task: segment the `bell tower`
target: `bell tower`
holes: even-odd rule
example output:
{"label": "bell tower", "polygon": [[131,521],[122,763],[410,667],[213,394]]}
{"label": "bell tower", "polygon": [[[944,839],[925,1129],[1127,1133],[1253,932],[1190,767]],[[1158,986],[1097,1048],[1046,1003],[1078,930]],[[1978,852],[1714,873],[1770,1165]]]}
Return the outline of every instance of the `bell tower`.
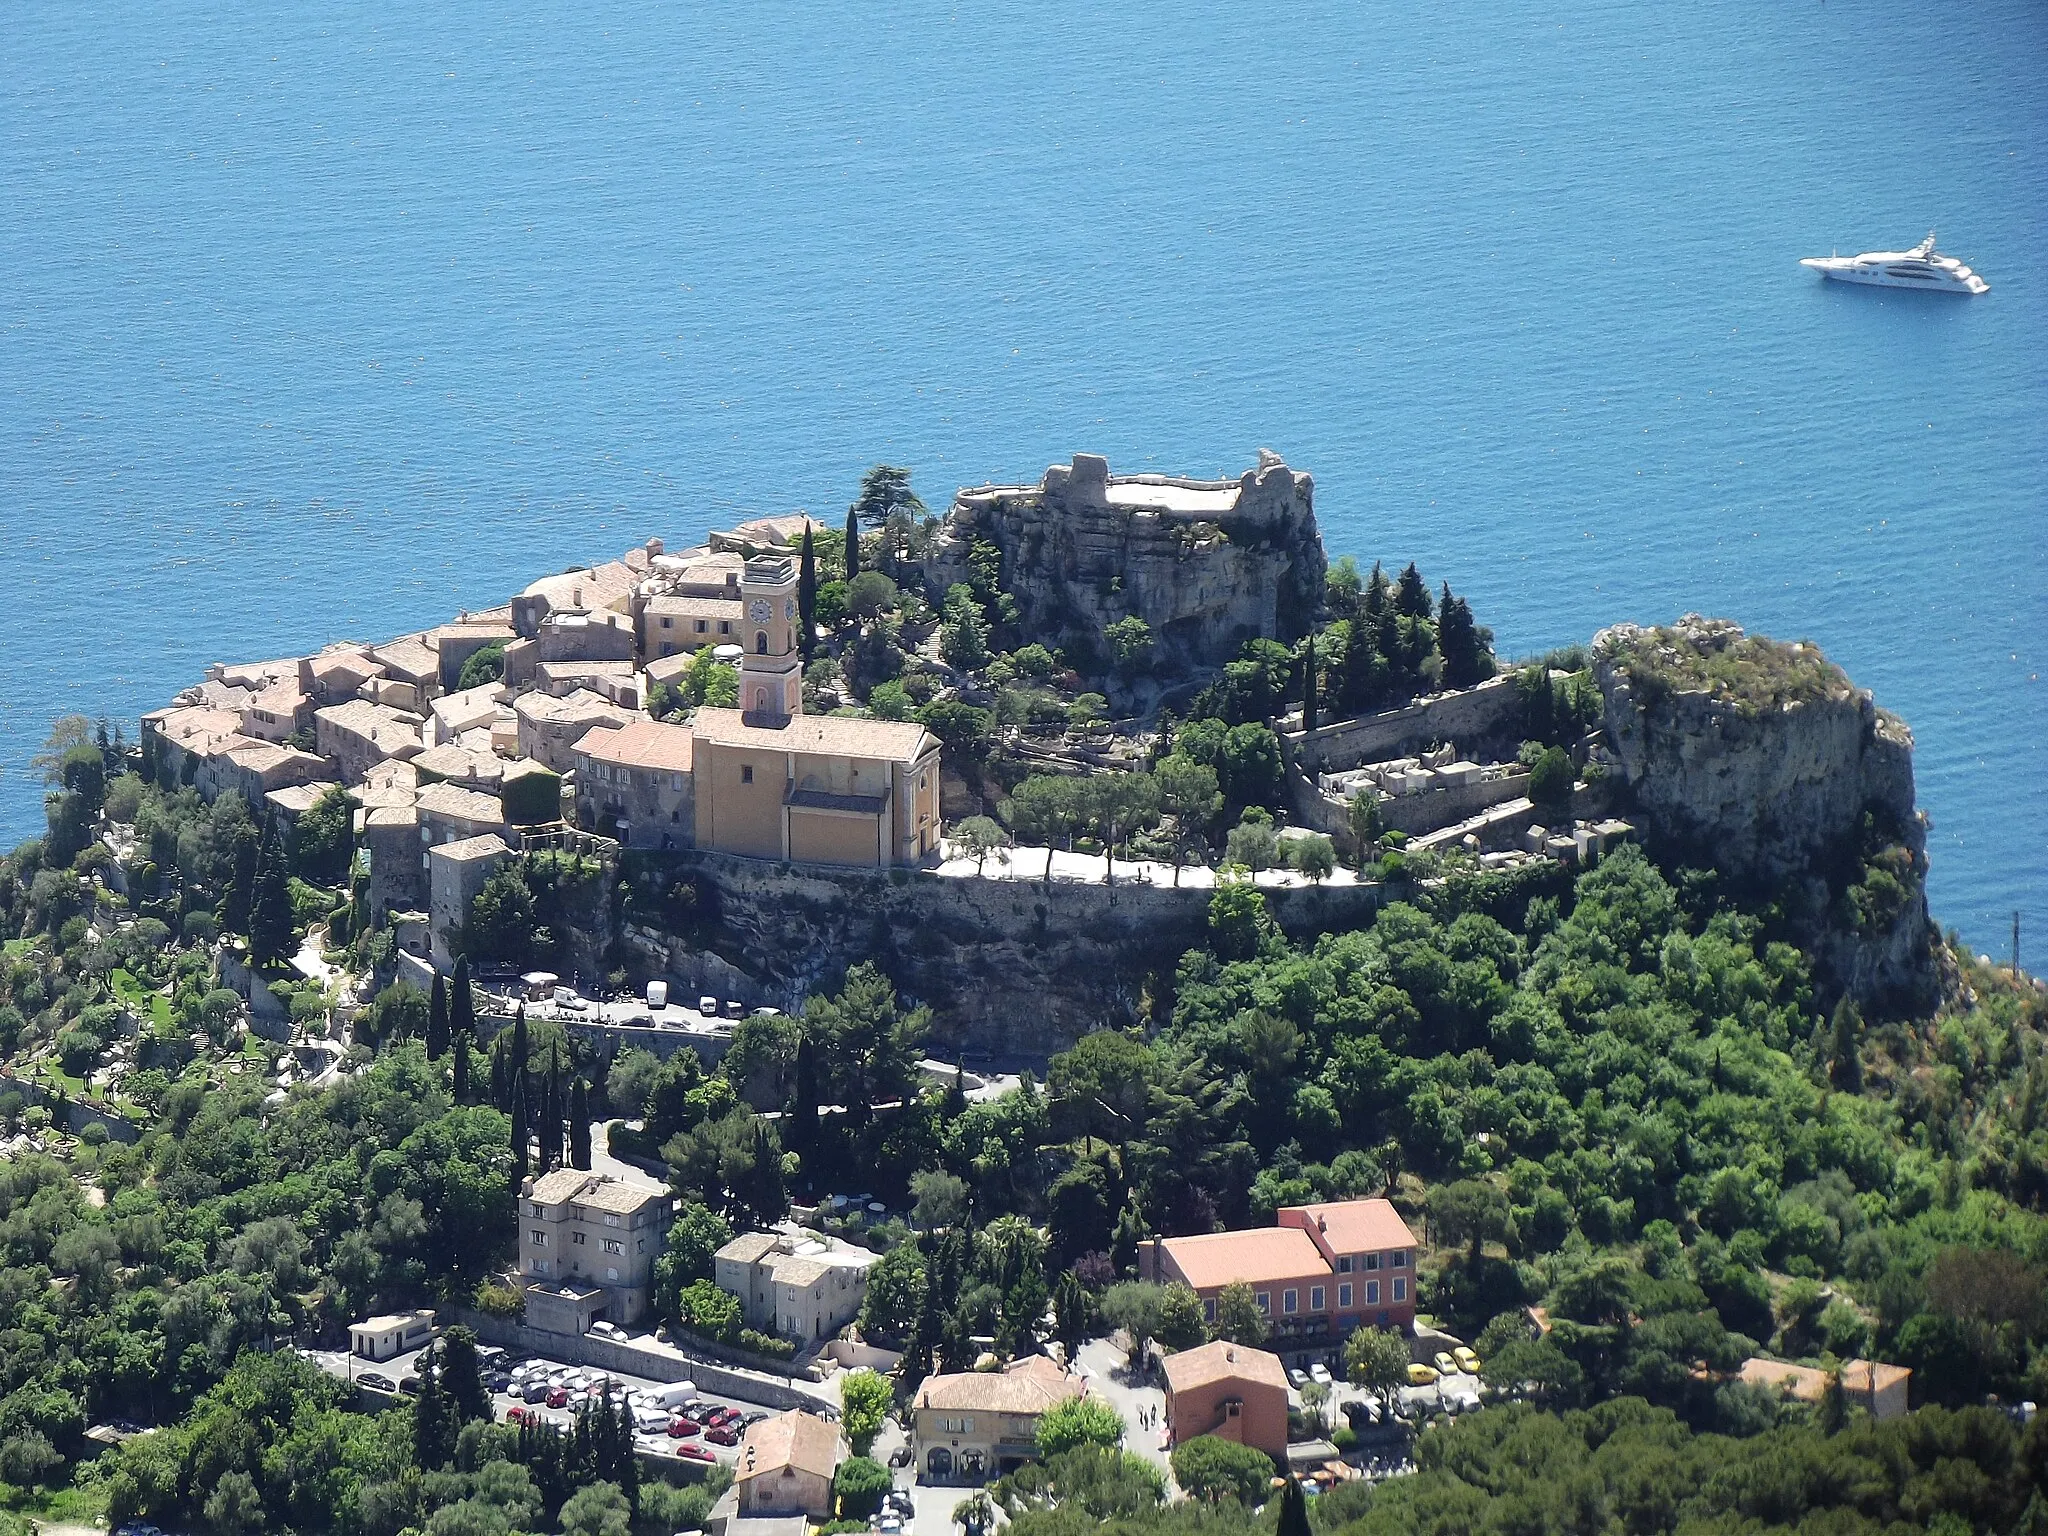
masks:
{"label": "bell tower", "polygon": [[798,619],[796,562],[786,553],[748,557],[742,581],[743,621],[739,633],[744,650],[739,677],[740,708],[749,725],[780,728],[801,712],[801,659],[797,644]]}

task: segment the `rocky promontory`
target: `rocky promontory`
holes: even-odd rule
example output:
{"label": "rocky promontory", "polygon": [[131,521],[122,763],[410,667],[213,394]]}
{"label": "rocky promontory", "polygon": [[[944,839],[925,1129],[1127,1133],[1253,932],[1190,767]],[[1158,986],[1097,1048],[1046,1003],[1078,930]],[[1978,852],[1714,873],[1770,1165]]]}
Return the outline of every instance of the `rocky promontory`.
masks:
{"label": "rocky promontory", "polygon": [[1925,826],[1915,803],[1911,732],[1812,646],[1749,635],[1730,621],[1690,614],[1669,627],[1613,626],[1594,638],[1594,671],[1603,697],[1605,738],[1644,828],[1677,859],[1715,869],[1728,881],[1777,892],[1832,983],[1868,1007],[1895,1007],[1925,1001],[1934,991],[1933,930],[1925,900]]}
{"label": "rocky promontory", "polygon": [[1108,626],[1135,616],[1151,630],[1155,670],[1164,676],[1211,671],[1236,658],[1245,640],[1267,636],[1291,643],[1310,632],[1324,603],[1325,554],[1313,511],[1313,480],[1263,450],[1257,467],[1235,479],[1209,481],[1153,474],[1112,475],[1104,457],[1076,453],[1070,465],[1053,465],[1038,485],[960,489],[923,568],[938,592],[969,579],[974,546],[985,540],[1001,553],[1001,587],[1017,600],[1019,632],[1066,651],[1078,662],[1093,658]]}

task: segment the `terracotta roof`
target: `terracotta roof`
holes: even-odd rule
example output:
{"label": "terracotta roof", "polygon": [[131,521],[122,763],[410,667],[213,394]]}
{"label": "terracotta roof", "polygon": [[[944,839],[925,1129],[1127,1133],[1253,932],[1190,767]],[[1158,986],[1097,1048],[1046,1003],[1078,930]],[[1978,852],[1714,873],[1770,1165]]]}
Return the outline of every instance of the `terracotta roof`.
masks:
{"label": "terracotta roof", "polygon": [[1201,1291],[1240,1281],[1255,1285],[1328,1273],[1330,1267],[1308,1234],[1297,1227],[1276,1227],[1163,1239],[1161,1243],[1191,1287]]}
{"label": "terracotta roof", "polygon": [[228,736],[239,735],[240,714],[200,705],[165,710],[158,715],[159,734],[165,739],[180,744],[208,744]]}
{"label": "terracotta roof", "polygon": [[666,1198],[665,1190],[629,1184],[619,1179],[574,1169],[556,1169],[535,1180],[531,1193],[520,1197],[543,1204],[556,1204],[569,1201],[581,1206],[623,1214],[636,1212],[651,1201]]}
{"label": "terracotta roof", "polygon": [[1165,1357],[1161,1363],[1169,1392],[1185,1392],[1221,1381],[1240,1380],[1276,1387],[1284,1393],[1288,1388],[1283,1365],[1278,1357],[1264,1350],[1220,1340]]}
{"label": "terracotta roof", "polygon": [[419,744],[420,717],[365,699],[351,699],[340,704],[325,707],[316,713],[316,719],[325,721],[333,728],[349,731],[384,745]]}
{"label": "terracotta roof", "polygon": [[1292,1213],[1300,1212],[1310,1225],[1319,1225],[1332,1251],[1344,1254],[1415,1247],[1417,1241],[1390,1201],[1380,1198],[1321,1203],[1281,1208],[1275,1219],[1285,1223]]}
{"label": "terracotta roof", "polygon": [[909,763],[936,749],[938,742],[918,723],[840,716],[798,716],[782,727],[750,725],[738,709],[699,708],[690,724],[698,738],[720,746],[827,755]]}
{"label": "terracotta roof", "polygon": [[1043,1356],[1033,1356],[1014,1362],[1002,1372],[963,1372],[927,1377],[917,1392],[914,1407],[953,1411],[1041,1414],[1061,1401],[1082,1396],[1085,1389],[1081,1380],[1067,1375],[1055,1363]]}
{"label": "terracotta roof", "polygon": [[832,1478],[841,1459],[841,1437],[836,1427],[818,1416],[793,1409],[755,1423],[746,1430],[739,1449],[735,1469],[735,1483],[792,1469],[808,1472],[828,1481]]}
{"label": "terracotta roof", "polygon": [[650,720],[640,720],[618,729],[596,728],[582,737],[575,749],[576,755],[609,764],[667,772],[688,772],[692,769],[694,737],[689,728]]}
{"label": "terracotta roof", "polygon": [[504,762],[488,752],[477,752],[452,742],[430,748],[412,760],[417,772],[444,780],[482,784],[497,784],[504,774]]}
{"label": "terracotta roof", "polygon": [[404,637],[373,648],[372,655],[387,668],[412,680],[433,679],[439,676],[439,659],[437,651],[416,637]]}

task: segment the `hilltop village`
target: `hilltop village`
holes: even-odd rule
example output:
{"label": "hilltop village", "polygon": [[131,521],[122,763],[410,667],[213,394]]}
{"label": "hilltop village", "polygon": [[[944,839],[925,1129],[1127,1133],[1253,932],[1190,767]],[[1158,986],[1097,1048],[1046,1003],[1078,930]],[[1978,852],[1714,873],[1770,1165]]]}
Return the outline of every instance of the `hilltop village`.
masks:
{"label": "hilltop village", "polygon": [[60,720],[45,751],[47,831],[0,860],[0,1536],[33,1518],[216,1536],[571,1536],[1175,1533],[1570,1529],[2048,1529],[2048,1376],[2047,992],[1934,929],[1908,730],[1815,650],[1695,615],[1511,662],[1448,583],[1324,555],[1310,477],[1265,453],[1236,480],[1119,474],[1084,454],[1028,485],[966,487],[934,515],[899,468],[874,468],[839,526],[794,513],[542,577],[498,607],[393,639],[210,669],[139,731]]}

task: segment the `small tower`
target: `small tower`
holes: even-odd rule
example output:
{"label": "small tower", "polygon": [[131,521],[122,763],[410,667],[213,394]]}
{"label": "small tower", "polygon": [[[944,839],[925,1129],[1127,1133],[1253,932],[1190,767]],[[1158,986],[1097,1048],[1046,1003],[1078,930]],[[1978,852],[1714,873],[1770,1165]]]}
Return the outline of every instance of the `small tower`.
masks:
{"label": "small tower", "polygon": [[744,610],[740,636],[744,649],[739,678],[740,706],[747,724],[779,729],[801,712],[801,660],[797,645],[797,565],[786,553],[750,557],[746,562],[741,586]]}

